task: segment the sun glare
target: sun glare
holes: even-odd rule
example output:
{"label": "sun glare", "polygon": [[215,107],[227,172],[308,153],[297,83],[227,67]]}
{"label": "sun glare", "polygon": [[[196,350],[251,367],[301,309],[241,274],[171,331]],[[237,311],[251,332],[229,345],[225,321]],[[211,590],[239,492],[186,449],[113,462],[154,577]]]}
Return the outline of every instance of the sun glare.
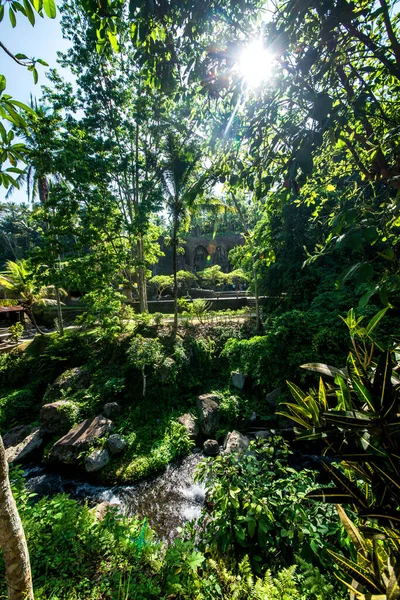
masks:
{"label": "sun glare", "polygon": [[270,78],[273,72],[273,56],[263,45],[262,40],[256,40],[248,45],[241,53],[238,65],[239,72],[249,88],[256,88],[264,81]]}

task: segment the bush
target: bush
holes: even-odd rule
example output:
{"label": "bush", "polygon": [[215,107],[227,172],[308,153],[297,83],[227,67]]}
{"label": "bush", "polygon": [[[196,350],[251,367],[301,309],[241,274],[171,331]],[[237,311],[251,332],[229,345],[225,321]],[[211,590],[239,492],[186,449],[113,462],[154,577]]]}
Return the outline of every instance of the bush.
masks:
{"label": "bush", "polygon": [[249,453],[243,456],[230,454],[207,460],[199,465],[197,478],[206,485],[208,502],[212,509],[208,517],[204,514],[202,535],[206,545],[216,545],[218,551],[239,561],[247,554],[254,568],[259,571],[262,564],[285,566],[293,564],[295,553],[308,560],[324,563],[325,558],[323,552],[327,542],[332,544],[338,541],[340,528],[334,507],[319,505],[305,498],[306,494],[316,487],[314,473],[306,471],[297,472],[288,465],[289,448],[282,438],[275,437],[268,441],[251,442]]}
{"label": "bush", "polygon": [[[304,380],[306,374],[299,369],[299,365],[309,362],[319,362],[345,361],[346,347],[343,342],[345,329],[338,315],[325,314],[309,311],[304,312],[293,310],[272,319],[266,324],[266,333],[262,336],[256,336],[249,339],[228,339],[222,352],[222,356],[228,360],[230,370],[239,370],[249,376],[255,386],[259,386],[266,391],[270,391],[277,387],[282,387],[287,379]],[[331,332],[337,330],[337,334],[333,336]]]}

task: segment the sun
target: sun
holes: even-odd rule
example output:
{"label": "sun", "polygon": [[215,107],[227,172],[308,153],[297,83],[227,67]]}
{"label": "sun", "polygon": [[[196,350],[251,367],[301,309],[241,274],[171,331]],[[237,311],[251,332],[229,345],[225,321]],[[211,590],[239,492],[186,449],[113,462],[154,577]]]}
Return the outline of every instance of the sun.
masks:
{"label": "sun", "polygon": [[238,68],[239,73],[249,88],[257,88],[264,81],[272,77],[274,66],[274,55],[265,48],[261,40],[255,40],[246,46],[239,57]]}

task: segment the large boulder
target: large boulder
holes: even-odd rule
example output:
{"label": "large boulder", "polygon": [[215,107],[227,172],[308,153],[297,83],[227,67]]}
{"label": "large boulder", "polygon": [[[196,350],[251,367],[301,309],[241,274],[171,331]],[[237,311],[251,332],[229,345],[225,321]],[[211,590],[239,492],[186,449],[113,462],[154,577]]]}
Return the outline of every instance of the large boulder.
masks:
{"label": "large boulder", "polygon": [[178,422],[185,427],[189,437],[193,442],[197,443],[199,436],[199,426],[197,421],[194,416],[189,413],[186,413],[178,418]]}
{"label": "large boulder", "polygon": [[76,462],[82,451],[88,450],[91,445],[98,439],[106,435],[111,429],[112,425],[112,421],[100,415],[92,418],[87,419],[74,427],[70,431],[54,444],[50,452],[50,459],[62,462],[62,463],[69,464]]}
{"label": "large boulder", "polygon": [[204,442],[203,447],[203,451],[206,456],[211,456],[213,457],[218,455],[220,450],[219,445],[217,441],[212,439],[209,439]]}
{"label": "large boulder", "polygon": [[103,414],[108,418],[112,419],[116,417],[120,414],[121,410],[120,405],[116,402],[108,402],[110,403],[106,403],[103,407]]}
{"label": "large boulder", "polygon": [[88,387],[90,383],[90,375],[85,368],[78,367],[69,369],[63,373],[55,380],[53,384],[49,385],[44,395],[43,399],[44,403],[50,403],[63,398],[63,393],[71,388],[74,392],[79,389],[84,389]]}
{"label": "large boulder", "polygon": [[232,384],[235,387],[240,390],[243,390],[245,384],[246,378],[246,376],[242,373],[238,371],[234,371],[236,372],[232,372],[231,376]]}
{"label": "large boulder", "polygon": [[210,438],[214,436],[218,428],[219,422],[219,407],[218,403],[219,397],[215,394],[203,394],[198,397],[196,402],[199,414],[200,425],[201,433],[208,438]]}
{"label": "large boulder", "polygon": [[24,440],[35,428],[33,425],[18,425],[10,430],[2,436],[3,442],[5,449],[10,448],[8,447],[16,446]]}
{"label": "large boulder", "polygon": [[90,473],[98,471],[108,464],[110,460],[110,452],[106,449],[97,449],[92,452],[86,457],[85,462],[85,470]]}
{"label": "large boulder", "polygon": [[6,458],[9,463],[18,463],[25,462],[33,457],[39,450],[43,444],[43,438],[39,428],[36,428],[19,443],[15,446],[11,446],[6,449]]}
{"label": "large boulder", "polygon": [[249,446],[250,442],[249,438],[243,435],[239,432],[235,430],[231,431],[233,432],[228,433],[225,439],[224,446],[224,453],[226,454],[233,453],[237,453],[241,454],[247,451]]}
{"label": "large boulder", "polygon": [[270,406],[275,409],[277,407],[279,399],[282,393],[282,388],[278,387],[271,392],[267,394],[266,393],[265,399],[266,403]]}
{"label": "large boulder", "polygon": [[78,406],[73,402],[65,400],[58,401],[43,405],[40,412],[40,426],[41,432],[45,435],[61,435],[66,433],[72,426],[76,418],[78,411]]}
{"label": "large boulder", "polygon": [[110,435],[107,441],[108,448],[111,454],[114,455],[121,454],[125,449],[127,445],[127,442],[123,439],[121,435],[117,434],[113,434],[111,435]]}

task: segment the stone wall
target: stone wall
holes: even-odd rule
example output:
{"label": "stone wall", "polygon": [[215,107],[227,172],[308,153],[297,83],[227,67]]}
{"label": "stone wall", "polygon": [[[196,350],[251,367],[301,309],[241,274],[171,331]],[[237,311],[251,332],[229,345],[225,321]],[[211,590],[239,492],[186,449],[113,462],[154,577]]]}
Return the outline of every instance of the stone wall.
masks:
{"label": "stone wall", "polygon": [[[196,273],[207,267],[213,266],[217,264],[221,266],[223,272],[229,272],[232,267],[229,262],[228,257],[229,251],[239,245],[243,245],[244,241],[243,237],[239,234],[222,234],[213,238],[210,236],[187,237],[183,246],[184,254],[178,254],[178,270],[188,270]],[[159,241],[165,256],[160,258],[159,263],[152,268],[153,275],[168,274],[172,274],[172,251],[171,247],[164,245],[163,238]]]}

